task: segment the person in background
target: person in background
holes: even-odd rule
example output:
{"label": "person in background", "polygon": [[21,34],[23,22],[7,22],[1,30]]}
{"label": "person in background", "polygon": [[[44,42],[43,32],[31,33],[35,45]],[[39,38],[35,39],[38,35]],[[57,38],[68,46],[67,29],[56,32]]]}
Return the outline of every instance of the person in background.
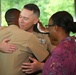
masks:
{"label": "person in background", "polygon": [[[30,56],[33,57],[42,62],[43,61],[46,59],[49,54],[47,50],[46,50],[44,46],[42,46],[36,36],[31,33],[30,33],[19,28],[17,23],[19,22],[14,20],[16,19],[18,20],[17,18],[19,14],[17,13],[19,12],[20,14],[20,12],[16,10],[14,9],[10,9],[6,12],[5,17],[7,22],[9,26],[3,27],[0,28],[0,42],[6,38],[12,39],[7,43],[11,43],[15,45],[16,45],[17,49],[16,51],[10,54],[6,53],[4,53],[0,52],[0,74],[3,75],[26,75],[26,74],[24,71],[23,73],[21,67],[22,63],[26,61],[26,62],[30,62],[31,61],[27,58]],[[11,14],[14,15],[15,15],[15,17],[13,16],[12,18]],[[39,56],[42,55],[41,57]],[[7,68],[8,66],[8,70]]]}
{"label": "person in background", "polygon": [[[57,46],[53,51],[52,55],[49,57],[45,64],[43,68],[43,74],[41,75],[50,75],[48,74],[54,75],[58,75],[56,74],[61,75],[76,75],[76,70],[75,72],[76,68],[76,45],[75,38],[71,36],[70,37],[70,32],[76,33],[76,26],[73,21],[73,16],[72,18],[71,14],[66,11],[61,11],[57,12],[51,16],[49,20],[48,27],[50,38],[51,43],[56,46]],[[56,43],[54,42],[52,41],[56,41]]]}
{"label": "person in background", "polygon": [[[75,42],[76,40],[76,32],[75,34]],[[73,23],[76,25],[76,22]]]}

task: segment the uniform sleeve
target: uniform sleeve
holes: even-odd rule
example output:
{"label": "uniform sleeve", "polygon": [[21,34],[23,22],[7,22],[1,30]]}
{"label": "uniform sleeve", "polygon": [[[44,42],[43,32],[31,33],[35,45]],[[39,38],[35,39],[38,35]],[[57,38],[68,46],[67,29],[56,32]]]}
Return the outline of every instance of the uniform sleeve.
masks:
{"label": "uniform sleeve", "polygon": [[5,29],[3,28],[7,28],[7,26],[0,26],[0,30]]}
{"label": "uniform sleeve", "polygon": [[[27,47],[29,47],[34,56],[40,61],[41,61],[41,62],[45,60],[49,54],[49,53],[46,49],[40,42],[36,36],[32,35],[27,44]],[[32,41],[31,39],[32,37]]]}

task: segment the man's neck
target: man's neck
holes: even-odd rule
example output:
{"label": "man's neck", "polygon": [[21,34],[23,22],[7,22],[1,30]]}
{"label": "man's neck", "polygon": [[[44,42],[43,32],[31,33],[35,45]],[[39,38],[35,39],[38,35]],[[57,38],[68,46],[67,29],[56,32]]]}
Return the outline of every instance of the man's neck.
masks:
{"label": "man's neck", "polygon": [[28,29],[30,30],[25,30],[32,33],[33,33],[33,29]]}

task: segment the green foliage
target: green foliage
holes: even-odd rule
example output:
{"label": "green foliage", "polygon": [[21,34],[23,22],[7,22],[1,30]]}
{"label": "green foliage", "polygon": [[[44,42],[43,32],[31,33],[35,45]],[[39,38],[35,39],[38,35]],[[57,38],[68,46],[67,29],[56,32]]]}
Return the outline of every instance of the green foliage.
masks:
{"label": "green foliage", "polygon": [[72,0],[2,0],[1,3],[2,19],[2,23],[3,25],[7,25],[4,18],[5,12],[10,8],[17,8],[21,10],[25,4],[32,3],[34,3],[38,5],[40,9],[41,13],[40,20],[43,24],[44,25],[48,24],[48,20],[50,16],[54,13],[58,11],[65,10],[71,13],[73,17],[75,16],[74,13],[74,1]]}

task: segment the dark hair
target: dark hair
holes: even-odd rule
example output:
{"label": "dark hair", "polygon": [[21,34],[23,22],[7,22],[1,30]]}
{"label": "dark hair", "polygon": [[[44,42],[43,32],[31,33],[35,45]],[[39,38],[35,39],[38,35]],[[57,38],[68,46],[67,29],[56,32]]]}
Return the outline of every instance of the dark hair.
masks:
{"label": "dark hair", "polygon": [[7,25],[11,25],[12,21],[13,22],[15,23],[16,19],[18,21],[19,16],[20,12],[21,11],[15,8],[10,8],[12,9],[7,10],[5,14],[5,18],[7,23],[9,24]]}
{"label": "dark hair", "polygon": [[[38,27],[38,23],[40,28],[41,26],[44,30],[45,29],[41,22],[39,22],[35,24],[33,28],[33,31],[37,33],[45,34],[49,34],[49,33],[39,28]],[[42,30],[44,32],[39,31]]]}
{"label": "dark hair", "polygon": [[71,14],[66,11],[60,11],[58,12],[57,12],[51,16],[52,21],[53,19],[54,24],[58,26],[63,28],[66,32],[67,33],[69,34],[71,30],[74,34],[76,31],[76,26],[73,21],[73,16],[72,18]]}
{"label": "dark hair", "polygon": [[23,6],[25,7],[23,8],[30,10],[34,12],[34,14],[36,14],[39,18],[40,16],[40,10],[36,4],[28,4]]}
{"label": "dark hair", "polygon": [[37,23],[35,26],[34,24],[33,30],[38,33],[40,33],[40,32],[37,27]]}

